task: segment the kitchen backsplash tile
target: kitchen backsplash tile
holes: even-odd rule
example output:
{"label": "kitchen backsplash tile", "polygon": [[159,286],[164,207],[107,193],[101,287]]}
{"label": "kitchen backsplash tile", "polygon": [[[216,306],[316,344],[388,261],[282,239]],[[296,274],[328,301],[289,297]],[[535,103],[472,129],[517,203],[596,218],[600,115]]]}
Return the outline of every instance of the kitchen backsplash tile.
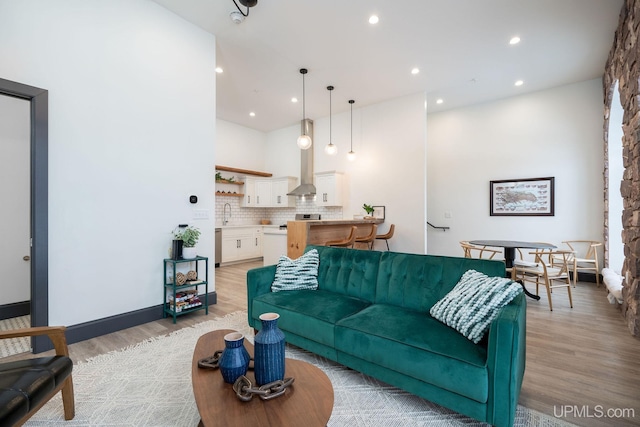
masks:
{"label": "kitchen backsplash tile", "polygon": [[296,202],[296,208],[245,208],[240,206],[241,199],[237,197],[216,196],[216,226],[221,226],[223,218],[223,207],[227,202],[231,207],[231,215],[229,218],[229,225],[259,224],[262,219],[269,219],[274,225],[285,224],[287,221],[294,220],[296,213],[317,213],[321,214],[322,219],[343,219],[342,207],[321,207],[316,205],[314,200],[303,200],[299,197]]}

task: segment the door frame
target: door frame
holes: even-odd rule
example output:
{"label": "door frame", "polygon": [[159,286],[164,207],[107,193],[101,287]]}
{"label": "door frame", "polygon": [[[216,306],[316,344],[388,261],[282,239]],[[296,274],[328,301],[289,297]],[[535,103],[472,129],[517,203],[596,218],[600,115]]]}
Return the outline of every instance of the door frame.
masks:
{"label": "door frame", "polygon": [[[7,80],[0,78],[0,94],[23,99],[30,101],[30,199],[31,267],[31,295],[30,302],[31,326],[48,326],[48,91],[43,89]],[[32,337],[32,349],[35,354],[52,348],[46,337]]]}

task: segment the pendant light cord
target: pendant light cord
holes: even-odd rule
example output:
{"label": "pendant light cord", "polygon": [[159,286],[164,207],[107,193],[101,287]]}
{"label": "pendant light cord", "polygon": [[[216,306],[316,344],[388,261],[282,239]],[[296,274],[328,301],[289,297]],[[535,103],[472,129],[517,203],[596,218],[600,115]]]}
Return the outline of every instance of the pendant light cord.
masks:
{"label": "pendant light cord", "polygon": [[351,109],[351,143],[350,148],[351,146],[350,152],[353,152],[353,103],[356,101],[352,100],[349,100],[350,105]]}
{"label": "pendant light cord", "polygon": [[329,115],[330,123],[329,143],[331,146],[332,140],[331,142],[332,126],[332,112],[331,103],[332,105],[331,99],[332,99],[331,95],[333,88],[333,86],[329,86],[328,89],[329,89],[330,99],[330,117]]}

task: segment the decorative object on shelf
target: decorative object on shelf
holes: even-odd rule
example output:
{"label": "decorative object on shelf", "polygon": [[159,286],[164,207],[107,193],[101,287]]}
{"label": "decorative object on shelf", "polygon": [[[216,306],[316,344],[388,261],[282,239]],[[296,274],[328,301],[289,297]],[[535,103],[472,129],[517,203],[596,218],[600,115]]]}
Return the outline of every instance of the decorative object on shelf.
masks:
{"label": "decorative object on shelf", "polygon": [[186,279],[189,281],[192,281],[197,280],[197,272],[194,270],[189,270],[186,275]]}
{"label": "decorative object on shelf", "polygon": [[329,143],[325,148],[325,152],[329,155],[336,155],[337,153],[337,149],[336,145],[332,143],[331,136],[332,127],[331,100],[331,93],[334,89],[334,86],[327,86],[327,90],[329,91],[329,111],[330,109],[329,116]]}
{"label": "decorative object on shelf", "polygon": [[298,147],[303,150],[306,150],[310,148],[312,144],[312,140],[306,131],[305,122],[306,117],[305,108],[305,81],[304,77],[308,70],[302,67],[299,71],[302,75],[303,87],[303,110],[302,127],[302,131],[300,136],[298,137],[297,142]]}
{"label": "decorative object on shelf", "polygon": [[366,219],[372,218],[372,215],[375,209],[371,205],[367,205],[366,203],[364,204],[363,205],[363,209],[366,211],[367,215],[365,218]]}
{"label": "decorative object on shelf", "polygon": [[197,254],[195,247],[196,243],[197,243],[201,233],[199,229],[190,225],[185,227],[178,227],[178,231],[173,232],[175,240],[182,240],[182,254],[181,258],[172,258],[175,259],[191,259],[196,258]]}
{"label": "decorative object on shelf", "polygon": [[356,100],[349,100],[350,107],[351,113],[351,141],[350,150],[347,155],[348,160],[350,161],[354,161],[355,159],[355,153],[353,150],[353,105],[355,101]]}
{"label": "decorative object on shelf", "polygon": [[372,206],[373,210],[373,215],[372,213],[373,218],[377,219],[381,219],[384,220],[385,218],[385,206]]}
{"label": "decorative object on shelf", "polygon": [[183,245],[183,241],[179,239],[175,238],[172,240],[171,255],[171,259],[175,260],[182,259]]}
{"label": "decorative object on shelf", "polygon": [[179,286],[181,286],[185,284],[187,279],[186,275],[184,273],[180,272],[176,273],[176,284]]}
{"label": "decorative object on shelf", "polygon": [[261,386],[276,381],[284,379],[285,367],[285,334],[277,327],[277,322],[280,316],[276,313],[264,313],[258,317],[262,323],[262,328],[254,338],[254,371],[256,383]]}
{"label": "decorative object on shelf", "polygon": [[246,374],[250,360],[250,356],[244,345],[244,335],[238,332],[233,332],[224,336],[225,348],[220,359],[219,364],[220,371],[225,382],[232,384],[240,377]]}

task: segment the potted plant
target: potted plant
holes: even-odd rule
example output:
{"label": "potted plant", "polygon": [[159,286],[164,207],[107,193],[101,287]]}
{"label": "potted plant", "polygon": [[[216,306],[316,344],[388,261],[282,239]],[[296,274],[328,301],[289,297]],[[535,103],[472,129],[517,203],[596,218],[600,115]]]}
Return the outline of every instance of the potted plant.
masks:
{"label": "potted plant", "polygon": [[172,254],[172,259],[186,259],[195,258],[197,255],[195,247],[201,233],[198,228],[191,226],[181,226],[173,231],[174,241],[173,239]]}
{"label": "potted plant", "polygon": [[371,218],[374,211],[374,209],[371,205],[367,205],[366,202],[363,206],[363,208],[366,212],[367,214],[367,218]]}
{"label": "potted plant", "polygon": [[181,239],[183,243],[183,258],[188,259],[197,257],[197,253],[195,247],[197,243],[201,233],[199,229],[192,226],[187,226],[181,233]]}

